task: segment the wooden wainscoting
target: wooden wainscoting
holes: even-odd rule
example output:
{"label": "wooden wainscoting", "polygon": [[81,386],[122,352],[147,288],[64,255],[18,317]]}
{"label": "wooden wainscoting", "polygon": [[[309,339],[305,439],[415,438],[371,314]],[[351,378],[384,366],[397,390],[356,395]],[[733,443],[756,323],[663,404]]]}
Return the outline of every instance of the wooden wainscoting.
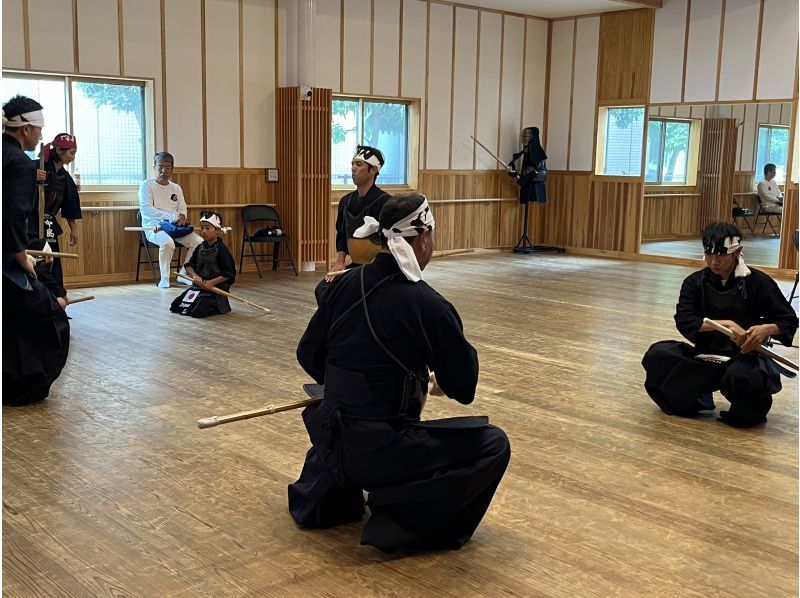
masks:
{"label": "wooden wainscoting", "polygon": [[649,187],[645,186],[642,210],[642,241],[674,239],[684,237],[696,237],[700,230],[700,195],[696,187]]}
{"label": "wooden wainscoting", "polygon": [[640,213],[643,185],[640,179],[625,180],[609,177],[596,177],[588,172],[551,171],[548,176],[548,204],[531,207],[533,221],[531,228],[536,236],[533,242],[551,245],[632,253],[638,251],[640,228]]}
{"label": "wooden wainscoting", "polygon": [[[138,197],[136,188],[123,191],[106,192],[98,191],[85,191],[81,193],[83,219],[79,221],[79,245],[73,248],[62,247],[62,250],[78,253],[80,257],[76,260],[63,260],[65,284],[68,288],[104,284],[133,282],[135,277],[138,248],[138,233],[123,231],[125,226],[135,226],[138,207]],[[231,226],[233,230],[223,238],[238,262],[242,236],[241,206],[247,204],[274,204],[275,186],[266,182],[265,169],[213,168],[184,168],[176,170],[173,180],[182,186],[189,209],[189,220],[198,226],[200,210],[211,209],[220,213],[226,226]],[[141,278],[147,282],[153,277],[146,263],[142,268]],[[62,227],[68,231],[66,222],[61,221]],[[62,242],[66,243],[68,236],[62,236]],[[254,269],[251,262],[246,269]]]}

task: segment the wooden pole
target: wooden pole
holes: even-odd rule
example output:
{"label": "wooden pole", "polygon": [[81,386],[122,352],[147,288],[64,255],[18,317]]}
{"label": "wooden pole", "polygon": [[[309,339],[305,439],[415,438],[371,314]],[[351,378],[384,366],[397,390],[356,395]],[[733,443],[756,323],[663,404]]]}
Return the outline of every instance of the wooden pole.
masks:
{"label": "wooden pole", "polygon": [[69,258],[76,259],[80,256],[78,254],[57,252],[47,252],[39,250],[26,250],[26,254],[36,257]]}
{"label": "wooden pole", "polygon": [[[213,292],[222,295],[263,311],[270,314],[272,312],[267,308],[251,302],[245,299],[215,287],[201,287],[201,289]],[[194,284],[194,281],[187,275],[178,273],[176,276]]]}
{"label": "wooden pole", "polygon": [[69,305],[73,305],[71,304],[87,301],[96,299],[95,298],[95,296],[83,296],[85,297],[81,297],[74,299],[69,299],[68,304]]}
{"label": "wooden pole", "polygon": [[217,426],[218,425],[272,414],[318,404],[322,401],[322,397],[316,397],[279,405],[276,406],[270,405],[264,408],[241,412],[224,416],[215,416],[198,420],[197,424],[198,428],[203,429]]}
{"label": "wooden pole", "polygon": [[[756,351],[765,355],[780,363],[789,367],[796,371],[800,371],[800,366],[767,347],[761,346],[755,349]],[[718,331],[730,338],[734,337],[733,331],[716,321],[704,318],[703,322]]]}

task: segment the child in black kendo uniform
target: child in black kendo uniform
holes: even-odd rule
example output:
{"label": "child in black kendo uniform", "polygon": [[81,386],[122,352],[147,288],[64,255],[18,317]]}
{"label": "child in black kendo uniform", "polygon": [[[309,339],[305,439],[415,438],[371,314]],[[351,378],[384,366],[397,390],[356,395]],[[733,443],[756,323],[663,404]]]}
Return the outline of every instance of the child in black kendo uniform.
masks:
{"label": "child in black kendo uniform", "polygon": [[221,238],[223,232],[221,216],[215,212],[202,212],[200,220],[200,235],[203,241],[185,265],[187,277],[193,280],[192,286],[175,299],[171,304],[170,311],[199,318],[231,312],[228,298],[206,289],[215,287],[228,292],[235,280],[235,265],[233,257]]}

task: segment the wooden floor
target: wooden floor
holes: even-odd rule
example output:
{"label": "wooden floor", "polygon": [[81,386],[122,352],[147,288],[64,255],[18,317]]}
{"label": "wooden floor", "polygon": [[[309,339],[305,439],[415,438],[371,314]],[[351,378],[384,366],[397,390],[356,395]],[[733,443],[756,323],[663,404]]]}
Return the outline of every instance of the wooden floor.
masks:
{"label": "wooden floor", "polygon": [[[477,401],[468,408],[442,399],[428,400],[427,418],[484,413],[507,432],[513,448],[510,466],[485,519],[463,550],[393,558],[359,543],[361,523],[318,532],[297,529],[286,510],[286,486],[297,477],[308,443],[298,411],[198,431],[197,419],[302,398],[301,384],[309,381],[295,361],[295,346],[314,308],[313,289],[320,273],[249,275],[232,290],[273,309],[271,316],[234,304],[234,313],[200,322],[168,313],[168,304],[180,289],[161,291],[148,284],[81,290],[98,298],[72,307],[72,349],[66,369],[43,405],[3,410],[3,591],[6,596],[140,596],[144,597],[341,596],[796,596],[798,592],[798,382],[786,379],[766,425],[750,430],[731,429],[712,418],[682,419],[664,416],[644,393],[640,357],[652,341],[675,337],[672,316],[680,282],[691,270],[685,267],[562,255],[495,254],[442,257],[431,264],[425,278],[456,305],[481,359]],[[794,281],[779,281],[786,293]],[[796,360],[797,349],[781,351]]]}
{"label": "wooden floor", "polygon": [[[778,267],[780,240],[772,235],[754,237],[749,235],[743,242],[743,253],[746,264]],[[679,240],[642,242],[640,250],[643,254],[688,258],[693,259],[702,259],[703,249],[700,240],[694,238]]]}

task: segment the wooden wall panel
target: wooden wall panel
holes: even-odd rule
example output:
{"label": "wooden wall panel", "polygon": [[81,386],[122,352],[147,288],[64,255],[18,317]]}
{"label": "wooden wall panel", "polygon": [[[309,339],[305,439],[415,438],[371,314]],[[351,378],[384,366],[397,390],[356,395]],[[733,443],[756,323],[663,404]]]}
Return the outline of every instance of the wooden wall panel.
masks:
{"label": "wooden wall panel", "polygon": [[[478,71],[476,138],[496,154],[498,153],[498,117],[500,110],[500,102],[502,35],[502,16],[495,13],[481,11],[479,18],[480,45]],[[481,170],[498,168],[497,162],[482,149],[476,147],[475,154],[476,158],[474,168]]]}
{"label": "wooden wall panel", "polygon": [[305,261],[323,261],[327,258],[328,233],[331,228],[329,217],[331,165],[331,147],[329,142],[330,130],[332,93],[330,89],[316,89],[311,102],[300,102],[301,121],[300,125],[301,151],[301,177],[300,228],[294,232],[300,244],[300,251],[296,254],[298,262]]}
{"label": "wooden wall panel", "polygon": [[681,94],[683,74],[687,5],[687,0],[668,0],[662,8],[655,11],[650,101],[655,102],[681,102]]}
{"label": "wooden wall panel", "polygon": [[275,19],[274,0],[243,0],[243,75],[244,149],[244,167],[274,167],[276,163],[276,135],[275,42],[274,37]]}
{"label": "wooden wall panel", "polygon": [[435,56],[436,60],[429,60],[427,87],[427,109],[425,119],[428,124],[426,131],[427,137],[425,148],[425,168],[438,169],[446,169],[449,165],[450,144],[452,61],[453,7],[433,3],[430,7],[429,37],[428,56]]}
{"label": "wooden wall panel", "polygon": [[501,96],[499,131],[499,156],[506,161],[510,160],[512,154],[520,149],[521,113],[521,104],[520,99],[522,95],[524,51],[524,18],[504,15]]}
{"label": "wooden wall panel", "polygon": [[110,75],[120,75],[118,7],[116,2],[105,0],[77,0],[78,43],[81,72]]}
{"label": "wooden wall panel", "polygon": [[395,0],[374,0],[374,55],[372,69],[372,93],[376,95],[393,96],[398,96],[399,44],[400,20],[400,4]]}
{"label": "wooden wall panel", "polygon": [[228,0],[205,0],[206,110],[206,123],[207,139],[214,139],[213,143],[207,143],[207,164],[216,167],[237,167],[241,164],[239,72],[239,3]]}
{"label": "wooden wall panel", "polygon": [[175,155],[176,165],[194,167],[204,167],[203,92],[202,79],[201,24],[200,3],[193,0],[171,0],[165,3],[165,57],[166,63],[167,119],[169,129],[175,133],[167,136],[166,149]]}
{"label": "wooden wall panel", "polygon": [[629,100],[643,104],[648,96],[654,22],[654,10],[638,10],[617,13],[603,14],[600,18],[600,37],[598,85],[598,99],[599,103]]}
{"label": "wooden wall panel", "polygon": [[726,0],[724,21],[718,100],[746,100],[752,98],[758,30],[760,3],[752,0]]}
{"label": "wooden wall panel", "polygon": [[691,8],[686,62],[685,79],[684,101],[688,102],[701,101],[714,101],[716,88],[720,25],[722,0],[704,0],[700,2],[691,2]]}
{"label": "wooden wall panel", "polygon": [[74,72],[76,68],[73,38],[73,17],[72,2],[65,0],[29,0],[28,4],[30,39],[30,52],[31,68],[35,70],[46,70],[60,72]]}
{"label": "wooden wall panel", "polygon": [[330,88],[336,91],[340,91],[341,62],[340,58],[341,10],[341,0],[316,0],[314,18],[315,37],[314,44],[314,71],[315,79],[314,84],[322,88]]}
{"label": "wooden wall panel", "polygon": [[790,98],[795,96],[797,81],[794,77],[797,65],[798,23],[798,0],[764,0],[764,10],[760,51],[756,99]]}
{"label": "wooden wall panel", "polygon": [[2,60],[4,68],[26,68],[26,51],[24,27],[23,0],[3,0],[2,5]]}
{"label": "wooden wall panel", "polygon": [[300,263],[300,250],[299,221],[301,185],[300,159],[302,150],[299,135],[301,119],[297,87],[285,87],[277,89],[276,112],[277,166],[281,174],[277,190],[276,204],[284,226],[292,236],[292,251],[296,260]]}
{"label": "wooden wall panel", "polygon": [[371,30],[372,4],[370,0],[344,0],[344,34],[342,42],[343,48],[342,60],[343,82],[342,92],[356,94],[370,94],[370,59],[371,53],[369,41],[369,34]]}
{"label": "wooden wall panel", "polygon": [[700,196],[692,188],[684,195],[680,195],[678,190],[671,193],[652,193],[646,190],[643,202],[642,229],[642,240],[664,240],[685,237],[697,237],[700,231]]}
{"label": "wooden wall panel", "polygon": [[551,50],[547,132],[547,140],[548,168],[555,170],[568,169],[568,155],[570,116],[570,103],[572,87],[573,44],[575,27],[573,19],[553,22]]}
{"label": "wooden wall panel", "polygon": [[475,113],[475,93],[477,77],[477,41],[478,11],[457,7],[455,11],[455,23],[453,89],[451,150],[450,168],[459,169],[472,169],[475,151],[480,151],[470,137],[474,133]]}
{"label": "wooden wall panel", "polygon": [[548,22],[534,19],[527,19],[526,51],[525,64],[525,80],[522,127],[534,126],[539,127],[543,134],[545,129],[544,116],[545,95],[546,87],[545,83],[548,58],[547,50]]}
{"label": "wooden wall panel", "polygon": [[593,152],[596,140],[595,130],[596,126],[595,106],[599,36],[599,16],[577,20],[572,99],[573,105],[572,109],[569,148],[569,170],[590,170],[594,169]]}

